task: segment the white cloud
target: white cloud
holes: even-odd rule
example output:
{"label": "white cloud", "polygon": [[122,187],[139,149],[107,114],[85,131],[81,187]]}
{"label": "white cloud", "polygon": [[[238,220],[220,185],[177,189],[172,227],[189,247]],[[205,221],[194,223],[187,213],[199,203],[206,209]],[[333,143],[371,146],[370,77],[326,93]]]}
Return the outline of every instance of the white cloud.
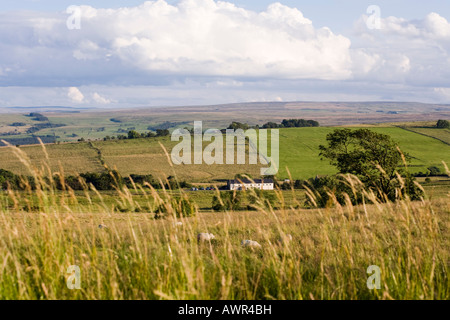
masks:
{"label": "white cloud", "polygon": [[355,28],[358,38],[354,41],[352,50],[353,66],[353,74],[356,79],[362,79],[389,82],[407,83],[413,85],[434,86],[438,83],[448,83],[450,79],[450,24],[447,20],[436,13],[431,13],[421,20],[408,20],[396,17],[388,17],[381,20],[381,30],[369,30],[366,25],[367,16],[363,16],[357,23]]}
{"label": "white cloud", "polygon": [[78,48],[73,51],[73,57],[78,60],[93,60],[102,58],[102,55],[100,54],[101,50],[99,46],[95,43],[89,40],[84,40],[79,43]]}
{"label": "white cloud", "polygon": [[[147,2],[138,7],[113,11],[108,17],[118,25],[109,47],[121,60],[142,70],[155,71],[166,71],[178,74],[266,77],[344,79],[350,75],[349,40],[342,36],[335,35],[327,29],[314,29],[310,20],[304,18],[300,11],[286,7],[278,3],[270,6],[266,11],[259,14],[239,8],[229,3],[206,0],[199,1],[185,0],[175,7],[163,1]],[[106,12],[98,9],[96,18],[90,22],[96,24]]]}
{"label": "white cloud", "polygon": [[84,96],[78,88],[74,87],[70,87],[67,94],[68,98],[73,102],[78,103],[82,103],[84,100]]}
{"label": "white cloud", "polygon": [[[275,3],[262,12],[251,11],[223,1],[203,0],[181,0],[176,6],[160,0],[146,2],[139,6],[114,9],[99,9],[82,5],[81,30],[67,30],[66,21],[69,15],[65,13],[28,12],[0,13],[0,86],[58,88],[67,103],[102,105],[122,104],[127,99],[135,104],[144,104],[155,96],[159,104],[165,104],[164,98],[174,104],[232,101],[259,99],[275,100],[279,97],[286,101],[301,97],[317,100],[305,90],[297,96],[299,81],[309,81],[322,90],[311,87],[318,99],[333,98],[329,93],[339,81],[350,84],[341,87],[343,91],[334,93],[336,97],[378,98],[385,96],[400,98],[409,97],[412,91],[428,101],[434,97],[438,102],[446,97],[438,88],[447,88],[450,81],[450,22],[435,12],[417,20],[408,20],[397,17],[382,18],[381,30],[369,30],[365,23],[366,16],[362,16],[356,24],[351,38],[333,33],[328,27],[318,28],[298,9]],[[138,98],[122,95],[133,87],[144,88]],[[289,89],[270,86],[277,81],[289,81]],[[197,97],[187,91],[195,83]],[[62,97],[55,93],[54,98],[60,105]],[[352,92],[352,86],[366,92]],[[8,101],[29,101],[22,97]],[[205,91],[212,92],[208,98]]]}
{"label": "white cloud", "polygon": [[111,102],[111,100],[105,98],[100,95],[96,92],[94,93],[93,93],[92,97],[95,102],[99,104],[110,104]]}
{"label": "white cloud", "polygon": [[433,12],[428,15],[427,16],[424,20],[423,26],[424,25],[426,31],[433,37],[446,39],[450,39],[450,25],[448,21],[443,17],[438,14]]}
{"label": "white cloud", "polygon": [[449,101],[450,99],[450,87],[440,87],[438,88],[434,88],[434,92],[437,93],[440,98],[444,101]]}
{"label": "white cloud", "polygon": [[433,12],[428,14],[427,14],[425,18],[421,20],[413,20],[409,21],[405,19],[396,17],[389,17],[382,19],[381,28],[385,34],[397,35],[399,36],[412,38],[414,37],[428,39],[450,39],[450,25],[448,21],[437,13]]}
{"label": "white cloud", "polygon": [[284,101],[283,100],[283,98],[279,96],[275,98],[275,101],[280,102]]}
{"label": "white cloud", "polygon": [[[182,75],[258,77],[336,79],[346,79],[351,75],[350,40],[343,36],[334,34],[327,28],[315,29],[312,24],[299,10],[276,3],[269,6],[266,11],[259,13],[243,9],[227,2],[208,0],[182,0],[176,7],[160,0],[146,2],[136,7],[113,9],[98,9],[88,6],[81,6],[81,30],[68,30],[65,26],[66,14],[40,17],[16,16],[19,31],[28,33],[26,40],[11,39],[14,46],[25,46],[24,53],[34,51],[34,61],[53,56],[53,63],[74,71],[72,77],[80,73],[78,65],[91,68],[95,62],[110,63],[122,71],[127,67],[130,73],[134,69],[149,74],[161,72]],[[21,62],[28,61],[27,57],[21,56]],[[30,63],[28,71],[35,66]]]}

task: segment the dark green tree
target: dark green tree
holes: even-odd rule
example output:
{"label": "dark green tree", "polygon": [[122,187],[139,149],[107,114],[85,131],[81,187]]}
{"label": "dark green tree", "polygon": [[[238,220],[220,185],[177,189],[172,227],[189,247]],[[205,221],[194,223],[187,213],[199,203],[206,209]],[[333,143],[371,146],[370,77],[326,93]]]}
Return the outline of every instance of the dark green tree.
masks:
{"label": "dark green tree", "polygon": [[231,129],[235,130],[240,129],[246,130],[249,129],[249,125],[244,123],[236,122],[232,122],[228,127],[227,129]]}
{"label": "dark green tree", "polygon": [[0,188],[3,189],[7,189],[8,185],[15,187],[17,183],[17,179],[16,175],[11,172],[6,170],[0,169]]}
{"label": "dark green tree", "polygon": [[215,195],[212,200],[212,206],[213,210],[218,211],[234,210],[238,210],[241,209],[242,199],[242,192],[230,191],[223,191],[225,192],[220,192],[220,196]]}
{"label": "dark green tree", "polygon": [[438,176],[442,174],[442,173],[439,168],[435,166],[430,166],[432,167],[428,167],[427,169],[429,172],[428,176]]}
{"label": "dark green tree", "polygon": [[253,189],[248,191],[248,195],[247,196],[249,204],[248,204],[247,208],[250,210],[258,210],[262,208],[265,209],[273,208],[275,205],[276,201],[276,197],[274,193],[272,192],[262,190],[258,189]]}
{"label": "dark green tree", "polygon": [[337,167],[339,173],[344,174],[350,173],[357,176],[364,184],[368,188],[374,191],[380,200],[385,200],[387,196],[390,200],[394,200],[398,195],[396,191],[401,184],[398,178],[397,174],[402,175],[404,182],[404,186],[401,190],[413,199],[419,199],[421,194],[414,182],[413,177],[406,171],[404,161],[408,163],[410,156],[401,152],[396,143],[387,135],[377,133],[367,129],[349,130],[351,129],[336,129],[326,137],[328,144],[327,146],[319,145],[320,156],[329,159],[331,164]]}
{"label": "dark green tree", "polygon": [[166,136],[170,135],[170,131],[167,129],[157,129],[156,131],[156,135],[157,137]]}
{"label": "dark green tree", "polygon": [[190,217],[195,216],[197,210],[195,205],[186,198],[176,199],[178,198],[173,198],[166,201],[157,208],[155,214],[154,218],[157,219],[165,218],[169,216],[175,216],[179,218],[182,217]]}
{"label": "dark green tree", "polygon": [[450,128],[450,123],[449,121],[440,119],[440,120],[437,121],[436,126],[438,128]]}
{"label": "dark green tree", "polygon": [[134,130],[130,130],[128,133],[128,139],[134,139],[141,138],[141,134]]}
{"label": "dark green tree", "polygon": [[269,122],[265,123],[262,127],[263,129],[272,128],[277,128],[280,126],[276,123],[272,122]]}
{"label": "dark green tree", "polygon": [[150,131],[146,134],[143,135],[147,138],[151,138],[156,137],[156,133]]}

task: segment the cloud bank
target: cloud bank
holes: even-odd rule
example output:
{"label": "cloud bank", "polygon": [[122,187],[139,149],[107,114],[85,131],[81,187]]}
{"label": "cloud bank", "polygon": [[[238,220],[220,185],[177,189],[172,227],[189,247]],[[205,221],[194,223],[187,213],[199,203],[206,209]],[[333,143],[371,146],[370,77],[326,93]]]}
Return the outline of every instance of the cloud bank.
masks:
{"label": "cloud bank", "polygon": [[414,20],[410,21],[395,17],[388,17],[381,20],[381,28],[377,30],[368,30],[366,26],[367,16],[362,16],[355,26],[356,40],[353,45],[352,49],[354,53],[354,79],[370,79],[379,81],[405,83],[417,86],[430,86],[450,84],[450,23],[443,17],[436,13],[428,13],[423,20]]}
{"label": "cloud bank", "polygon": [[[147,90],[149,99],[158,87],[175,89],[194,83],[207,89],[211,87],[240,92],[250,87],[255,91],[254,82],[262,83],[259,91],[276,90],[270,96],[285,100],[306,81],[312,81],[327,90],[335,83],[356,83],[367,92],[366,96],[383,96],[383,90],[392,93],[394,88],[401,88],[401,92],[413,91],[426,93],[430,100],[446,101],[450,78],[450,23],[437,13],[429,13],[423,19],[410,21],[396,17],[388,17],[381,20],[381,30],[370,30],[366,24],[368,17],[363,15],[354,25],[353,34],[345,36],[333,33],[329,28],[318,28],[298,9],[275,3],[262,12],[246,10],[228,2],[208,0],[183,0],[174,6],[162,0],[146,2],[139,6],[115,9],[98,9],[88,6],[80,6],[80,29],[69,30],[66,23],[69,16],[66,12],[54,13],[22,12],[0,13],[0,86],[29,87],[65,87],[68,102],[77,104],[86,103],[105,105],[121,101],[115,89],[99,91],[93,87],[112,88],[139,86],[155,89]],[[290,80],[285,87],[293,91],[287,93],[272,83]]]}

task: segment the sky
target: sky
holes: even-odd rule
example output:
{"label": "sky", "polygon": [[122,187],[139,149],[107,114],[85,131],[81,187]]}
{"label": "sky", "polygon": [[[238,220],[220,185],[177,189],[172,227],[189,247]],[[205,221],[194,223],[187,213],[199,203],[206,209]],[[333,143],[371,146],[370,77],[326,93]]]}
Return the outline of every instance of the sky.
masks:
{"label": "sky", "polygon": [[439,0],[417,1],[391,0],[323,0],[309,1],[231,0],[225,1],[203,0],[176,0],[140,1],[102,0],[81,2],[61,0],[2,0],[0,4],[0,107],[28,106],[68,106],[88,108],[121,108],[151,106],[177,106],[269,101],[411,101],[450,104],[450,2]]}

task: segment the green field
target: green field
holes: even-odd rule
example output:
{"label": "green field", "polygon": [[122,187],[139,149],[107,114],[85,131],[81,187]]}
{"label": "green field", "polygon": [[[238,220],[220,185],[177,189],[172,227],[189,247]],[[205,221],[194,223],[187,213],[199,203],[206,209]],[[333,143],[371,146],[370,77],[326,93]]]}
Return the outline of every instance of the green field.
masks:
{"label": "green field", "polygon": [[[256,199],[251,211],[235,210],[212,212],[211,203],[216,191],[158,190],[148,189],[130,190],[124,187],[115,191],[73,190],[58,191],[53,183],[24,191],[10,190],[0,192],[0,257],[1,274],[0,299],[223,299],[227,300],[380,299],[425,299],[448,300],[450,296],[448,270],[450,233],[449,208],[449,179],[442,177],[418,178],[425,190],[424,200],[412,202],[407,198],[394,202],[383,203],[372,198],[372,203],[343,206],[336,201],[323,208],[305,208],[306,190],[274,191],[275,201],[273,205],[264,205],[264,199]],[[232,178],[237,173],[248,173],[258,177],[259,165],[197,165],[171,166],[160,144],[169,152],[175,143],[166,137],[144,139],[57,144],[0,148],[0,167],[17,173],[34,174],[42,182],[48,172],[27,169],[14,152],[24,152],[37,167],[48,165],[53,172],[63,170],[66,175],[103,170],[102,162],[126,175],[131,173],[150,174],[164,178],[175,173],[179,178],[202,184],[225,184],[218,179]],[[325,135],[336,128],[330,127],[280,129],[280,178],[287,177],[287,166],[295,179],[334,173],[334,169],[325,161],[320,161],[318,146],[325,143]],[[425,171],[428,166],[442,166],[441,161],[450,162],[450,146],[436,139],[400,128],[373,126],[371,130],[390,135],[404,151],[413,155],[411,171]],[[378,265],[381,271],[381,288],[373,291],[367,288],[367,267]],[[69,290],[67,268],[74,265],[81,269],[81,290]],[[180,211],[181,198],[194,209],[187,218]],[[214,233],[213,241],[203,242],[197,240],[198,233]],[[262,246],[254,248],[242,246],[242,240],[255,240]],[[162,219],[156,219],[155,214],[163,206],[168,214]],[[253,190],[241,192],[252,194]]]}
{"label": "green field", "polygon": [[[159,143],[163,144],[169,153],[177,142],[172,142],[169,137],[143,139],[107,141],[98,141],[79,143],[53,144],[46,146],[49,157],[49,164],[53,171],[60,171],[60,165],[64,170],[65,174],[75,174],[85,172],[97,172],[102,170],[101,157],[110,168],[117,168],[122,175],[137,174],[152,174],[157,177],[164,178],[170,175],[176,175],[180,178],[191,182],[211,182],[233,178],[235,174],[246,173],[256,178],[259,174],[261,165],[178,165],[170,166],[168,159]],[[317,128],[300,128],[280,129],[280,167],[278,178],[288,178],[287,167],[293,179],[305,179],[319,175],[333,174],[336,170],[326,161],[319,158],[319,145],[326,143],[326,135],[334,130],[334,127],[321,127]],[[411,172],[426,172],[428,166],[437,166],[443,171],[442,161],[450,164],[450,146],[436,139],[396,127],[370,127],[371,130],[391,136],[399,145],[402,150],[412,156],[410,167]],[[27,175],[27,169],[17,159],[10,148],[2,147],[0,151],[0,168]],[[19,148],[26,153],[35,164],[40,165],[46,162],[42,146],[24,146]],[[210,142],[204,142],[205,146]]]}
{"label": "green field", "polygon": [[[336,173],[334,167],[330,166],[327,161],[321,161],[318,155],[319,151],[318,146],[326,143],[325,138],[327,133],[331,132],[336,128],[328,127],[320,128],[304,128],[284,129],[280,130],[280,170],[279,174],[281,178],[287,177],[286,166],[294,178],[307,178],[320,175]],[[403,152],[409,153],[412,158],[410,168],[411,172],[417,172],[421,171],[426,172],[426,168],[430,166],[437,166],[443,170],[442,160],[450,164],[450,146],[434,139],[399,128],[389,127],[371,127],[370,130],[391,136],[398,144]]]}
{"label": "green field", "polygon": [[425,135],[434,138],[450,145],[450,129],[427,128],[420,127],[409,127],[408,129],[417,133]]}

